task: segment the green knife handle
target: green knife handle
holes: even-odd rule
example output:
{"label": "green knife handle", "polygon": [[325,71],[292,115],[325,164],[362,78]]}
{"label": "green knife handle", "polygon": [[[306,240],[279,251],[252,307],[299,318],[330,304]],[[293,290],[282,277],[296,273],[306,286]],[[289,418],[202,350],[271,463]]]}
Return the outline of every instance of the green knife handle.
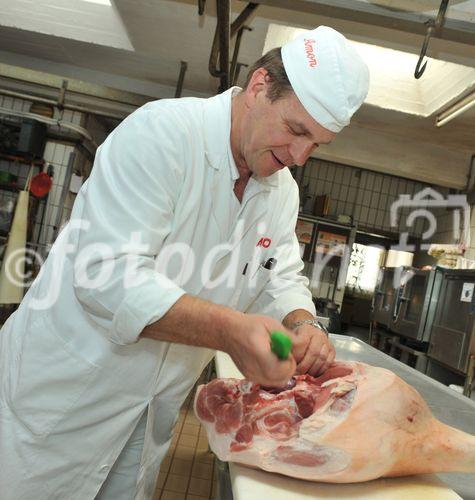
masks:
{"label": "green knife handle", "polygon": [[272,351],[279,359],[283,360],[287,359],[292,349],[292,342],[288,335],[282,332],[278,331],[273,331],[270,336],[271,346]]}

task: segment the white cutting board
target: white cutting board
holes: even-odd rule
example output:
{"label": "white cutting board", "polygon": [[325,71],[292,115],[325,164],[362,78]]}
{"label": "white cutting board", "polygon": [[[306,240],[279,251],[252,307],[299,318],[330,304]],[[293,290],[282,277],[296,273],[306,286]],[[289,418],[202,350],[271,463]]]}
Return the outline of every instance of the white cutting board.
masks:
{"label": "white cutting board", "polygon": [[330,484],[318,483],[290,478],[276,474],[249,468],[229,463],[234,500],[261,500],[265,499],[278,500],[306,500],[310,499],[339,500],[348,499],[403,500],[443,500],[462,499],[458,495],[434,475],[423,475],[395,478],[380,479],[363,483],[345,484]]}
{"label": "white cutting board", "polygon": [[[435,475],[420,475],[395,478],[385,478],[363,483],[343,484],[334,484],[316,483],[249,468],[233,463],[229,464],[234,500],[261,500],[265,499],[282,500],[326,499],[331,500],[357,499],[400,500],[443,500],[462,499]],[[218,377],[228,378],[243,378],[230,356],[219,351],[216,356],[216,369]]]}

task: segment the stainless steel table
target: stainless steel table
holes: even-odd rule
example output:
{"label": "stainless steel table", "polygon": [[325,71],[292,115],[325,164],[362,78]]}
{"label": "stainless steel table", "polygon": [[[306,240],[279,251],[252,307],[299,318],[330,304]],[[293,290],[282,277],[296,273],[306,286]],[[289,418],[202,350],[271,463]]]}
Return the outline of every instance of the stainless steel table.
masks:
{"label": "stainless steel table", "polygon": [[[358,339],[341,335],[335,335],[331,334],[330,337],[335,346],[337,354],[337,359],[359,361],[391,370],[416,389],[422,396],[428,404],[435,416],[444,423],[462,430],[471,434],[475,434],[475,402],[466,397],[459,394],[435,380],[396,360],[381,352]],[[465,500],[475,500],[475,474],[461,473],[446,473],[437,475]]]}
{"label": "stainless steel table", "polygon": [[[337,359],[359,361],[391,370],[419,391],[437,418],[447,424],[458,428],[468,433],[475,434],[475,402],[453,391],[445,386],[410,367],[394,359],[359,340],[348,336],[331,334],[330,337],[335,346],[337,353]],[[475,474],[456,473],[438,474],[440,479],[465,500],[475,500]],[[217,358],[217,368],[218,376],[232,377],[239,376],[239,372],[228,356],[220,352]],[[259,485],[265,477],[262,471],[254,471],[235,464],[229,464],[234,485],[236,481],[236,471],[243,471],[251,481],[255,475],[255,480]],[[326,485],[321,484],[320,490],[325,491],[332,499],[335,495],[344,497],[344,486]],[[398,478],[376,480],[386,491],[390,484],[397,487]],[[274,484],[285,484],[294,481],[294,487],[304,485],[302,481],[287,479],[283,482],[282,477],[275,476]],[[310,491],[301,494],[306,498],[315,498],[315,483],[308,483],[304,486]],[[236,491],[235,498],[251,498],[248,491]],[[365,482],[356,489],[364,491],[356,498],[369,498],[364,494]],[[223,498],[232,498],[231,488],[229,484],[228,495],[222,491]],[[426,476],[414,476],[414,481],[425,481]],[[429,483],[431,476],[427,476]],[[408,480],[400,478],[402,482]]]}

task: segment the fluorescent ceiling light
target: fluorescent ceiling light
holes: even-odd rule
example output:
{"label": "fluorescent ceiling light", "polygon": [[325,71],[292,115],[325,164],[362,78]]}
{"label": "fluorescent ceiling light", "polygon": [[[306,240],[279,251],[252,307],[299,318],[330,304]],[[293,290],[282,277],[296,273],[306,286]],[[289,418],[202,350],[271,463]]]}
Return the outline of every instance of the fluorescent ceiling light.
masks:
{"label": "fluorescent ceiling light", "polygon": [[466,111],[475,105],[475,91],[464,98],[460,100],[451,106],[446,110],[436,117],[435,125],[438,127],[442,126]]}
{"label": "fluorescent ceiling light", "polygon": [[[365,103],[379,108],[393,110],[421,117],[431,116],[443,109],[451,102],[455,101],[475,87],[475,68],[432,58],[426,58],[429,62],[423,78],[416,80],[413,76],[415,67],[418,59],[418,55],[373,44],[350,40],[353,45],[368,66],[370,74],[370,87]],[[270,23],[267,33],[263,53],[282,45],[308,30]]]}
{"label": "fluorescent ceiling light", "polygon": [[16,29],[39,33],[49,36],[59,37],[121,50],[134,51],[134,48],[130,40],[122,19],[112,0],[18,0],[14,2],[10,0],[0,0],[0,25]]}
{"label": "fluorescent ceiling light", "polygon": [[102,5],[111,6],[111,0],[81,0],[83,1],[91,3],[101,4]]}

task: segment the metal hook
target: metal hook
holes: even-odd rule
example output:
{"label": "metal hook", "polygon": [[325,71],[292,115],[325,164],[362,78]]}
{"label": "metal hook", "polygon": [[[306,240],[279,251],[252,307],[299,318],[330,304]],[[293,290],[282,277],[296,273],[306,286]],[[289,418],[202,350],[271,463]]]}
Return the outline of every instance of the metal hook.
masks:
{"label": "metal hook", "polygon": [[[229,0],[225,2],[222,0],[217,0],[217,16],[218,20],[215,32],[212,46],[208,65],[210,74],[221,79],[220,91],[228,89],[230,80],[229,55],[229,41],[242,29],[250,29],[248,28],[243,28],[245,23],[259,4],[250,2],[229,26]],[[218,61],[221,57],[223,53],[226,54],[224,62],[220,60],[220,68],[217,67]],[[234,57],[237,61],[240,39]],[[236,79],[236,68],[238,64],[237,62],[234,68],[234,76]]]}
{"label": "metal hook", "polygon": [[236,37],[234,49],[231,64],[230,75],[230,79],[231,85],[235,85],[239,74],[238,65],[237,59],[239,53],[242,35],[244,30],[252,31],[252,28],[246,26],[242,26],[238,31]]}
{"label": "metal hook", "polygon": [[425,71],[427,64],[426,60],[423,64],[423,60],[426,55],[427,50],[429,43],[431,37],[434,32],[442,27],[444,23],[445,19],[445,15],[449,0],[442,0],[439,9],[436,20],[431,19],[426,22],[427,30],[426,34],[420,54],[414,73],[414,78],[419,79]]}
{"label": "metal hook", "polygon": [[207,0],[198,0],[198,15],[201,16],[204,14],[205,7],[206,1]]}
{"label": "metal hook", "polygon": [[433,19],[426,22],[428,26],[426,34],[421,51],[414,73],[414,76],[417,80],[421,77],[425,70],[427,65],[427,60],[422,64],[424,58],[425,58],[430,39],[435,26]]}
{"label": "metal hook", "polygon": [[423,74],[425,70],[427,65],[427,61],[421,66],[422,60],[424,56],[421,54],[418,61],[415,69],[414,76],[417,79],[419,79]]}
{"label": "metal hook", "polygon": [[187,62],[181,60],[180,65],[180,71],[179,76],[177,82],[175,93],[175,98],[181,97],[183,86],[185,76],[187,69]]}

